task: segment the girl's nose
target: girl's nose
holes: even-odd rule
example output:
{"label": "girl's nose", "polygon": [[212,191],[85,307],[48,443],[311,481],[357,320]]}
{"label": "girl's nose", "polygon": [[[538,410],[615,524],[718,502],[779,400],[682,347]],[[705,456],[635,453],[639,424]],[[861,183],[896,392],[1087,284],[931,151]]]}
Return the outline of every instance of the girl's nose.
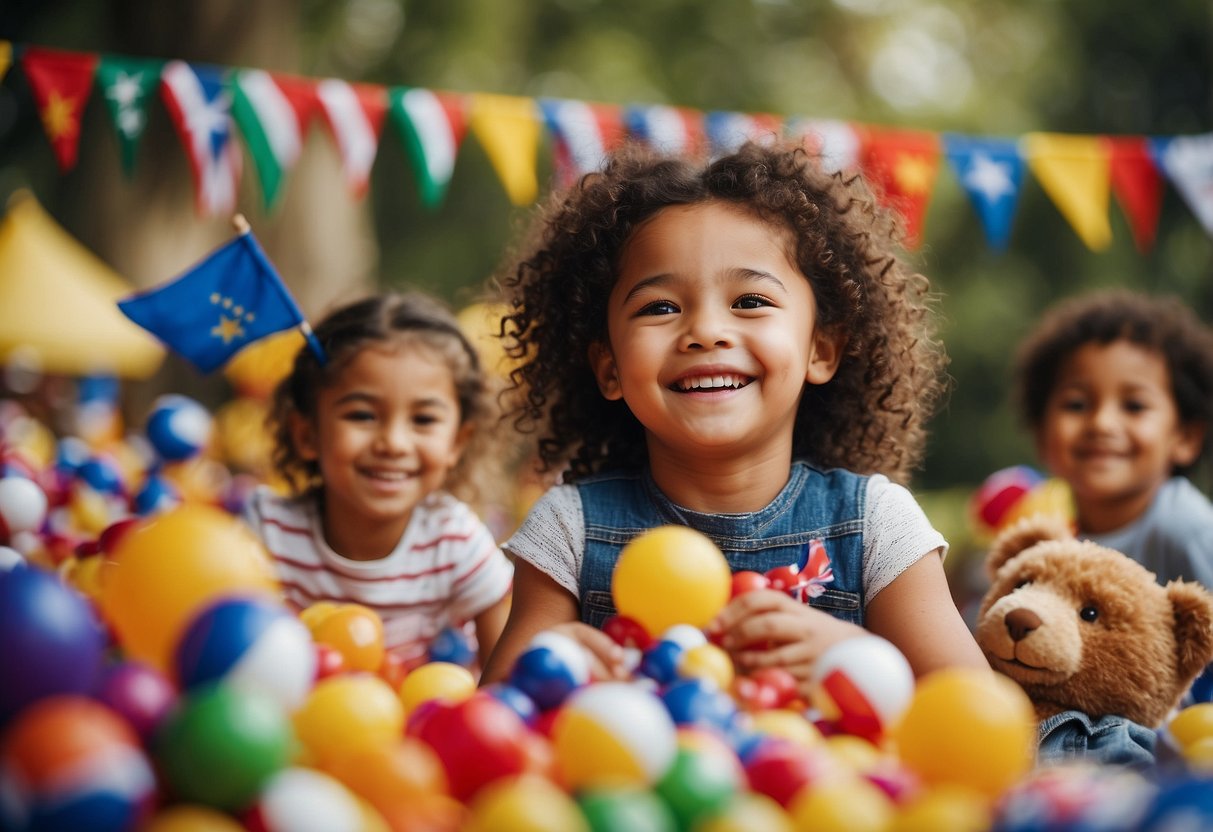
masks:
{"label": "girl's nose", "polygon": [[1090,410],[1089,426],[1095,430],[1109,430],[1115,426],[1117,417],[1117,405],[1113,402],[1100,402],[1092,406]]}
{"label": "girl's nose", "polygon": [[683,350],[718,348],[726,348],[732,345],[732,338],[727,321],[723,317],[710,310],[702,310],[686,316],[686,328],[680,339],[679,346]]}
{"label": "girl's nose", "polygon": [[384,425],[383,429],[379,431],[377,438],[377,445],[381,452],[392,454],[404,454],[412,447],[412,433],[406,424],[399,422],[392,422]]}

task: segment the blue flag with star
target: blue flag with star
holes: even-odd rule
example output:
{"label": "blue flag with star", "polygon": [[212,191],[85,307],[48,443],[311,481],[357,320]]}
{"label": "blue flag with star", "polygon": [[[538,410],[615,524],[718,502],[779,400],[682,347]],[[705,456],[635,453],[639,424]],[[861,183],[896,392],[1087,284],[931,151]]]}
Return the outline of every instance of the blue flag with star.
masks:
{"label": "blue flag with star", "polygon": [[1024,164],[1017,142],[1007,139],[970,137],[956,134],[945,134],[943,138],[946,155],[957,176],[968,195],[981,222],[989,245],[997,251],[1004,251],[1009,242],[1024,175]]}
{"label": "blue flag with star", "polygon": [[282,330],[297,327],[302,329],[311,348],[323,362],[323,352],[291,295],[250,231],[245,231],[169,283],[117,302],[121,311],[199,369],[204,374],[222,366],[237,352],[252,342]]}

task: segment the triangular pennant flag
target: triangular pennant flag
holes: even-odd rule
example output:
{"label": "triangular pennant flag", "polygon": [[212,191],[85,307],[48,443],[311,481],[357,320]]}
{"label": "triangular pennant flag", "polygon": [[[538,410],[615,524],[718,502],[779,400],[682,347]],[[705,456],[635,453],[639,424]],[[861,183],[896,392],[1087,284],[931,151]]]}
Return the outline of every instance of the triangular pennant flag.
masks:
{"label": "triangular pennant flag", "polygon": [[7,74],[12,62],[12,43],[6,40],[0,40],[0,81],[2,81]]}
{"label": "triangular pennant flag", "polygon": [[119,301],[118,306],[126,316],[153,334],[205,374],[224,364],[240,350],[256,340],[289,328],[300,327],[322,364],[324,353],[291,295],[251,232],[246,230],[170,282]]}
{"label": "triangular pennant flag", "polygon": [[1213,235],[1213,133],[1154,139],[1150,141],[1150,150],[1158,166],[1165,172],[1208,234]]}
{"label": "triangular pennant flag", "polygon": [[22,68],[27,78],[45,130],[61,170],[66,172],[73,168],[77,160],[82,113],[91,93],[93,80],[99,59],[96,54],[68,52],[37,47],[26,48],[21,57]]}
{"label": "triangular pennant flag", "polygon": [[161,79],[162,98],[189,158],[195,186],[196,208],[201,215],[208,216],[230,213],[235,207],[241,168],[241,158],[232,136],[231,93],[225,86],[222,70],[210,67],[195,67],[177,59],[165,65]]}
{"label": "triangular pennant flag", "polygon": [[528,205],[536,199],[538,192],[536,159],[541,127],[534,100],[530,98],[487,94],[476,94],[471,97],[470,112],[470,125],[502,183],[511,202],[515,205]]}
{"label": "triangular pennant flag", "polygon": [[790,122],[787,129],[789,137],[800,141],[808,152],[819,159],[823,170],[832,173],[859,169],[862,138],[858,130],[848,122],[830,119],[797,118]]}
{"label": "triangular pennant flag", "polygon": [[307,79],[274,76],[262,70],[244,69],[237,72],[233,85],[233,116],[246,143],[262,188],[263,204],[268,212],[277,205],[283,181],[300,156],[307,127],[316,105],[314,85]]}
{"label": "triangular pennant flag", "polygon": [[914,249],[920,243],[923,223],[938,172],[940,149],[940,140],[936,134],[923,131],[870,130],[864,150],[862,166],[865,174],[874,185],[882,201],[901,215],[905,222],[906,246]]}
{"label": "triangular pennant flag", "polygon": [[753,114],[734,112],[717,111],[707,113],[704,117],[704,129],[713,156],[720,156],[734,151],[747,141],[754,141],[762,143],[772,142],[778,139],[782,132],[782,121],[779,117],[768,114]]}
{"label": "triangular pennant flag", "polygon": [[97,85],[106,103],[119,145],[122,168],[127,177],[133,173],[139,141],[147,125],[147,107],[160,80],[164,61],[104,55],[101,59],[96,76]]}
{"label": "triangular pennant flag", "polygon": [[454,170],[457,155],[465,135],[467,126],[463,98],[452,94],[434,92],[426,89],[401,87],[389,90],[389,113],[400,135],[416,176],[423,205],[432,210],[442,203]]}
{"label": "triangular pennant flag", "polygon": [[354,196],[358,198],[365,196],[369,183],[369,177],[377,152],[380,133],[388,104],[386,87],[373,84],[351,84],[342,80],[329,78],[318,82],[317,93],[321,106],[339,149],[347,182]]}
{"label": "triangular pennant flag", "polygon": [[954,134],[945,134],[943,138],[947,157],[958,179],[968,195],[981,222],[989,245],[997,251],[1005,250],[1009,241],[1023,179],[1024,165],[1016,141],[1008,139],[979,138]]}
{"label": "triangular pennant flag", "polygon": [[1042,133],[1029,133],[1022,138],[1022,151],[1033,173],[1051,199],[1089,249],[1096,251],[1104,250],[1110,245],[1112,237],[1108,214],[1110,190],[1110,154],[1106,142],[1100,137]]}
{"label": "triangular pennant flag", "polygon": [[1111,181],[1112,191],[1128,222],[1136,247],[1140,253],[1146,253],[1153,247],[1161,210],[1163,192],[1161,175],[1151,155],[1147,139],[1139,136],[1126,136],[1107,138],[1110,149]]}
{"label": "triangular pennant flag", "polygon": [[622,113],[619,107],[565,99],[540,99],[539,104],[545,123],[554,139],[556,172],[561,185],[567,187],[581,176],[601,168],[608,153],[617,147],[623,139]]}
{"label": "triangular pennant flag", "polygon": [[694,110],[663,105],[652,105],[648,106],[634,105],[625,109],[624,120],[628,135],[660,153],[693,156],[701,154],[705,142],[702,113]]}

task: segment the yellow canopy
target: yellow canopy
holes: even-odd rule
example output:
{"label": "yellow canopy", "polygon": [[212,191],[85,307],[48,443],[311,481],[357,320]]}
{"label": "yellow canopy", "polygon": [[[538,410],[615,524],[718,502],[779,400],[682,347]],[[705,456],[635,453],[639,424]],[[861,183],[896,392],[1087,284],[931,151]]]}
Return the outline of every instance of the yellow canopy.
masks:
{"label": "yellow canopy", "polygon": [[77,376],[105,373],[130,378],[145,378],[155,371],[163,360],[164,350],[154,337],[125,317],[116,306],[116,300],[133,293],[133,288],[59,226],[27,191],[15,193],[0,224],[0,364],[26,354],[43,372]]}

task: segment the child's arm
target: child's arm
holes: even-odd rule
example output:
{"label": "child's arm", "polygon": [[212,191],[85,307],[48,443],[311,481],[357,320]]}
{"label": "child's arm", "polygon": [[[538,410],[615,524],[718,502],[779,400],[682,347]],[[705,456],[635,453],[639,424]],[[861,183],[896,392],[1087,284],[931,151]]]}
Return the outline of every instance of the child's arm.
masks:
{"label": "child's arm", "polygon": [[579,621],[578,600],[548,575],[521,559],[515,559],[513,600],[504,630],[484,668],[480,684],[503,680],[508,676],[517,658],[525,649],[535,635],[544,630],[555,629],[573,638],[584,646],[589,654],[591,673],[595,678],[616,678],[624,675],[623,667],[624,657],[622,649],[603,633]]}
{"label": "child's arm", "polygon": [[511,595],[508,591],[500,600],[475,616],[474,621],[478,646],[479,663],[481,667],[485,666],[497,643],[500,638],[510,612]]}

